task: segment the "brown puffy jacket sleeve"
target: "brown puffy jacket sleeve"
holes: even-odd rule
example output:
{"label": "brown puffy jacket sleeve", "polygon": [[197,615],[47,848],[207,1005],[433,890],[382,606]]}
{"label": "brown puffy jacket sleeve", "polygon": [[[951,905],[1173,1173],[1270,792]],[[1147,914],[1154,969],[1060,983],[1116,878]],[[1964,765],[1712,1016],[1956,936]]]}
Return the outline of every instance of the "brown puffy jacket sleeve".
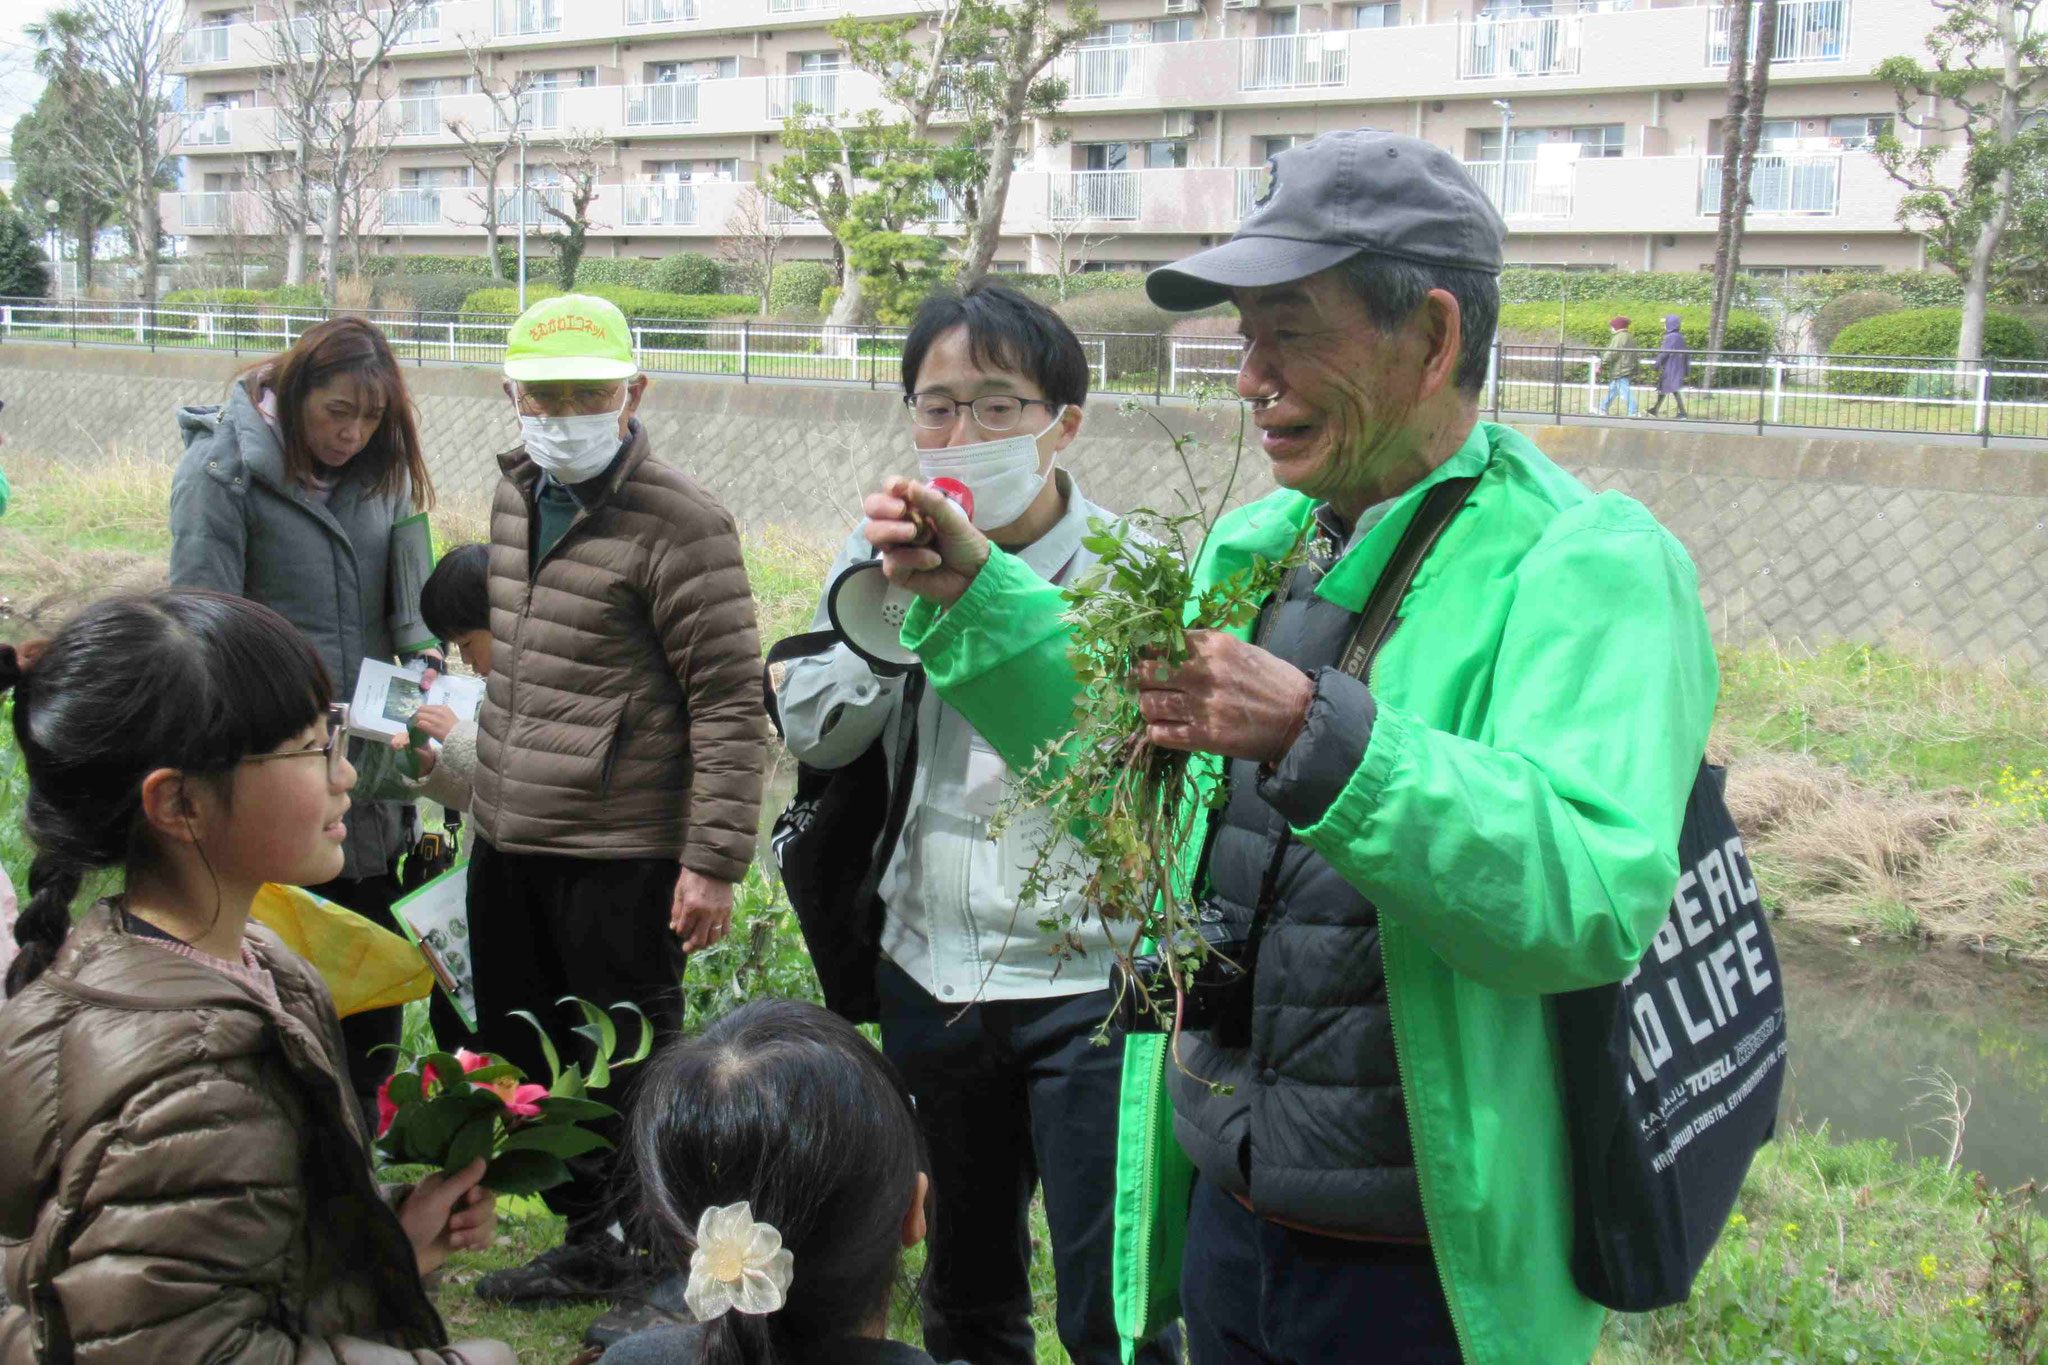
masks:
{"label": "brown puffy jacket sleeve", "polygon": [[742,880],[754,856],[767,745],[761,678],[761,653],[753,600],[736,529],[723,516],[717,533],[669,544],[650,564],[653,616],[667,659],[685,694],[693,778],[689,811],[682,832],[682,866],[726,883]]}

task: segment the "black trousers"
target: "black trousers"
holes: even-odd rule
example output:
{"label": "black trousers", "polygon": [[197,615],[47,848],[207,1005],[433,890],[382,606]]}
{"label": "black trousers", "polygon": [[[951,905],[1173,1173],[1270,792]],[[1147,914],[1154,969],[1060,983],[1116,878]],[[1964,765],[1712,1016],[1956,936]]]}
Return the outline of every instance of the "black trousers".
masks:
{"label": "black trousers", "polygon": [[1216,1185],[1198,1177],[1191,1197],[1180,1293],[1191,1365],[1458,1365],[1461,1356],[1441,1283],[1428,1247],[1354,1241],[1295,1231],[1257,1217]]}
{"label": "black trousers", "polygon": [[[592,1046],[572,1031],[584,1022],[580,1010],[556,1003],[569,995],[603,1007],[629,1002],[640,1008],[654,1028],[656,1048],[681,1029],[683,1009],[680,981],[687,959],[668,924],[679,864],[671,859],[602,860],[500,852],[479,836],[473,836],[468,886],[479,1049],[504,1056],[540,1085],[550,1080],[545,1057],[533,1028],[511,1012],[528,1010],[546,1026],[564,1064],[580,1056],[587,1072]],[[623,1119],[587,1124],[616,1145],[569,1162],[573,1179],[542,1194],[550,1210],[568,1219],[570,1243],[600,1239],[621,1210],[612,1182],[618,1148],[623,1146]],[[594,1098],[625,1112],[636,1071],[628,1070]],[[636,1022],[626,1013],[615,1015],[622,1052],[637,1043]]]}
{"label": "black trousers", "polygon": [[[352,1088],[374,1128],[376,1091],[394,1070],[397,1059],[396,1046],[401,1041],[403,1006],[359,1012],[340,1020],[347,1071]],[[357,913],[381,927],[403,935],[391,913],[391,906],[401,896],[396,875],[388,873],[364,878],[338,879],[305,889],[312,894]]]}
{"label": "black trousers", "polygon": [[[1057,1277],[1057,1334],[1077,1365],[1117,1365],[1121,1358],[1110,1293],[1116,1137],[1123,1048],[1092,1046],[1089,1040],[1110,1009],[1106,991],[1042,1000],[994,1001],[962,1006],[940,1002],[886,957],[878,968],[883,1049],[905,1078],[931,1151],[934,1200],[923,1311],[925,1349],[933,1358],[985,1365],[1031,1365],[1037,1359],[1032,1324],[1030,1205],[1034,1188],[1042,1184]],[[1177,1333],[1139,1350],[1140,1362],[1179,1362]]]}

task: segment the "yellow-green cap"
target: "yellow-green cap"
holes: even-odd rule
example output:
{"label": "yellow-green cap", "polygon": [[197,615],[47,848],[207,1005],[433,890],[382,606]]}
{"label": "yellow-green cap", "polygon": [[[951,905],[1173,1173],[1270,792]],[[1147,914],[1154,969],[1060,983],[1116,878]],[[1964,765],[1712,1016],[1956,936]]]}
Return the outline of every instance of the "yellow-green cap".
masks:
{"label": "yellow-green cap", "polygon": [[519,316],[509,330],[504,373],[515,382],[628,379],[639,373],[627,321],[619,309],[607,300],[589,295],[567,294],[536,303]]}

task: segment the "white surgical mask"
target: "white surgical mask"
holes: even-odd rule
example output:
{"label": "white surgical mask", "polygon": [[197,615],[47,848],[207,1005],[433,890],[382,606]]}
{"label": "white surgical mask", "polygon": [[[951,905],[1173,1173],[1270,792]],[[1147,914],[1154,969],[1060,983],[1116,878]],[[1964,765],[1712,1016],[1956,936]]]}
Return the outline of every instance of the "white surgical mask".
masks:
{"label": "white surgical mask", "polygon": [[607,413],[562,417],[518,415],[525,451],[541,469],[565,484],[577,484],[599,476],[608,468],[620,449],[619,420],[629,398],[623,397],[619,408]]}
{"label": "white surgical mask", "polygon": [[1046,427],[1037,433],[1024,432],[966,446],[918,450],[923,481],[945,478],[956,480],[968,488],[973,500],[972,525],[983,531],[1004,527],[1019,519],[1037,497],[1050,471],[1041,471],[1037,441],[1059,423],[1066,407],[1062,404]]}

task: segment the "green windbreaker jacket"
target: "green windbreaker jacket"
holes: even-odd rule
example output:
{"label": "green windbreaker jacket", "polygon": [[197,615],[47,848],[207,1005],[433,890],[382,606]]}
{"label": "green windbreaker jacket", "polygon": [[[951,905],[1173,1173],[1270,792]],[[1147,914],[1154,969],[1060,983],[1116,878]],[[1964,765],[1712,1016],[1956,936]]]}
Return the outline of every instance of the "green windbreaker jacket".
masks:
{"label": "green windbreaker jacket", "polygon": [[[1430,1237],[1466,1360],[1477,1365],[1583,1365],[1594,1349],[1603,1311],[1577,1291],[1569,1270],[1573,1205],[1555,1026],[1545,995],[1621,980],[1663,920],[1677,880],[1677,834],[1713,716],[1718,672],[1693,568],[1681,545],[1639,504],[1617,493],[1594,495],[1509,427],[1481,422],[1452,458],[1408,493],[1318,584],[1321,596],[1357,612],[1429,487],[1446,478],[1478,474],[1479,482],[1417,576],[1369,680],[1378,711],[1362,764],[1318,821],[1296,832],[1378,907],[1397,1055]],[[998,550],[964,597],[943,613],[921,602],[904,623],[903,641],[922,656],[933,684],[1018,770],[1073,726],[1073,686],[1060,593]],[[1221,519],[1198,557],[1197,590],[1264,556],[1284,555],[1315,508],[1310,498],[1282,490]],[[1125,1211],[1157,1202],[1119,1197]]]}

